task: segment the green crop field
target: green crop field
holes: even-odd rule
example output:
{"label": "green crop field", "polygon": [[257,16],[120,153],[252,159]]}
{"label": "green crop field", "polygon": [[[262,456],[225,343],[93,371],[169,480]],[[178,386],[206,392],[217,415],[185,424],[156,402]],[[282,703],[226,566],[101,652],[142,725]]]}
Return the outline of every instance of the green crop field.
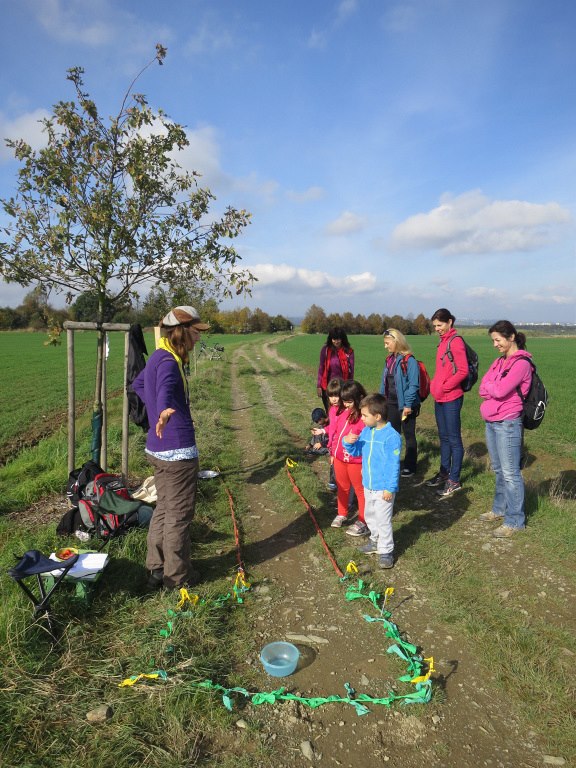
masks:
{"label": "green crop field", "polygon": [[[553,455],[576,458],[576,420],[573,416],[573,383],[576,372],[576,338],[554,337],[535,337],[528,339],[527,348],[532,354],[540,375],[549,392],[550,400],[545,419],[541,427],[532,433],[526,432],[526,442],[529,449],[543,450]],[[385,353],[382,337],[363,335],[350,337],[350,341],[355,351],[355,378],[363,384],[368,391],[375,391],[379,389]],[[281,345],[282,355],[311,370],[310,400],[313,406],[320,349],[325,340],[323,335],[303,335],[290,338]],[[465,396],[462,417],[463,428],[473,436],[482,437],[484,426],[479,413],[480,400],[477,385]],[[487,333],[462,333],[480,357],[480,377],[484,374],[497,354]],[[411,336],[409,340],[416,357],[424,362],[431,376],[434,370],[435,353],[438,341],[436,336]],[[430,397],[423,406],[423,412],[433,414],[433,401]]]}
{"label": "green crop field", "polygon": [[[45,423],[49,432],[49,424],[56,418],[65,422],[68,396],[67,359],[66,338],[63,334],[61,346],[44,346],[47,336],[41,333],[15,332],[0,332],[0,347],[2,354],[2,364],[0,370],[0,455],[7,445],[24,442],[32,429],[36,431]],[[94,388],[96,361],[96,336],[94,332],[75,332],[74,337],[76,402],[79,410],[89,408],[94,396]],[[114,332],[109,334],[109,353],[107,363],[107,390],[110,396],[122,391],[123,381],[124,347],[124,333]],[[206,336],[204,340],[210,345],[215,341],[229,349],[243,341],[245,337],[221,335],[217,337]],[[145,335],[149,353],[154,349],[153,333]]]}

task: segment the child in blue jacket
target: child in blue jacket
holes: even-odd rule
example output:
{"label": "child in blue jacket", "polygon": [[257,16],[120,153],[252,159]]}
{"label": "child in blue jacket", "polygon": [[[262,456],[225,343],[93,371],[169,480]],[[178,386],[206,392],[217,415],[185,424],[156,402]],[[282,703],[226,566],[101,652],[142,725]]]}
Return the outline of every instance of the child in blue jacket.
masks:
{"label": "child in blue jacket", "polygon": [[365,519],[371,533],[369,541],[358,549],[365,554],[379,554],[379,568],[388,569],[394,566],[394,548],[392,522],[394,499],[399,486],[400,467],[401,437],[388,421],[388,409],[386,399],[382,394],[372,394],[364,397],[360,404],[362,420],[365,426],[359,435],[349,434],[342,438],[350,455],[362,456],[362,481],[365,497]]}

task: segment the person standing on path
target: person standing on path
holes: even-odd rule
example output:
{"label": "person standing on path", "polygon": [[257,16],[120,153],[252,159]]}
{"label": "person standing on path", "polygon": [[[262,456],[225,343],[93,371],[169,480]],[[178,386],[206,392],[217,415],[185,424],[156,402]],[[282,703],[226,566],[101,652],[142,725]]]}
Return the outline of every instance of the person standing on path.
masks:
{"label": "person standing on path", "polygon": [[149,572],[148,588],[178,588],[198,583],[200,576],[193,568],[190,559],[191,548],[190,525],[194,515],[199,462],[193,422],[190,411],[188,383],[185,372],[190,353],[200,338],[201,331],[209,330],[210,325],[201,322],[198,312],[191,306],[179,306],[170,311],[160,322],[161,334],[156,350],[149,358],[144,369],[133,382],[132,388],[145,404],[150,425],[146,443],[147,459],[154,468],[157,502],[148,531],[146,565]]}
{"label": "person standing on path", "polygon": [[461,489],[460,476],[464,453],[464,449],[461,434],[461,411],[464,393],[461,385],[468,374],[468,366],[464,342],[454,327],[455,317],[445,308],[440,308],[433,315],[431,319],[435,331],[440,338],[437,350],[435,372],[430,384],[430,391],[435,401],[435,415],[440,443],[440,471],[425,483],[430,487],[441,486],[437,493],[440,497],[449,497]]}
{"label": "person standing on path", "polygon": [[330,405],[326,391],[328,382],[337,378],[343,381],[354,380],[354,352],[349,343],[346,332],[340,326],[330,329],[325,343],[321,350],[317,381],[317,395],[322,399],[326,413],[328,413]]}
{"label": "person standing on path", "polygon": [[401,477],[410,477],[416,473],[417,463],[416,419],[420,411],[420,403],[419,388],[420,380],[418,364],[404,335],[396,329],[387,329],[383,335],[385,347],[388,353],[383,372],[380,393],[386,397],[388,408],[387,420],[399,434],[404,434],[406,447],[403,467]]}
{"label": "person standing on path", "polygon": [[523,432],[522,423],[523,401],[530,387],[532,376],[531,354],[526,351],[526,337],[507,320],[501,320],[490,327],[489,332],[495,347],[501,354],[492,364],[480,383],[479,393],[482,400],[480,411],[486,426],[486,442],[496,480],[492,510],[479,515],[482,522],[504,521],[492,534],[497,538],[506,538],[525,528],[525,488],[520,469]]}

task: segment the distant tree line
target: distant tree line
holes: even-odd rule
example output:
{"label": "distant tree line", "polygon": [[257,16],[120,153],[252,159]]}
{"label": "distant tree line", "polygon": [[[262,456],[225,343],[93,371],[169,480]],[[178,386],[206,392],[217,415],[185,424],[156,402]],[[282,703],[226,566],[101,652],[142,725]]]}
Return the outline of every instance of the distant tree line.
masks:
{"label": "distant tree line", "polygon": [[399,315],[390,316],[383,314],[373,313],[367,316],[359,314],[355,315],[349,312],[326,314],[322,308],[313,304],[308,310],[301,324],[301,330],[306,333],[312,334],[316,333],[327,334],[332,328],[341,327],[349,334],[381,335],[388,328],[394,328],[406,335],[427,335],[433,332],[432,323],[421,313],[415,318],[409,315],[406,319]]}
{"label": "distant tree line", "polygon": [[[206,295],[202,290],[184,289],[174,292],[157,287],[152,289],[143,302],[137,297],[127,297],[122,303],[104,304],[103,322],[138,323],[145,327],[157,326],[160,320],[173,306],[190,305],[198,309],[203,320],[210,323],[212,332],[236,334],[245,333],[290,331],[294,328],[292,322],[281,315],[271,316],[259,308],[252,310],[245,308],[228,311],[221,311],[215,299]],[[95,322],[98,314],[98,295],[94,292],[86,292],[79,295],[67,309],[57,309],[51,306],[46,288],[40,284],[25,296],[21,305],[15,308],[0,306],[0,330],[10,330],[27,329],[39,331],[50,331],[59,327],[67,320],[82,322]]]}

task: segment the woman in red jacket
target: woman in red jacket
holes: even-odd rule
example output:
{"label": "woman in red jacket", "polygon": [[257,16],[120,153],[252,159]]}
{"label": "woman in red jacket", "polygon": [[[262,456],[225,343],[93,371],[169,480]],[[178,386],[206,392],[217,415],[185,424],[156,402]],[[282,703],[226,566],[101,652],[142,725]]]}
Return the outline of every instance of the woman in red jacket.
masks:
{"label": "woman in red jacket", "polygon": [[346,332],[340,327],[330,329],[325,344],[321,350],[317,381],[317,395],[322,398],[326,413],[328,413],[330,405],[326,391],[328,382],[336,378],[346,382],[354,379],[354,352],[349,343]]}
{"label": "woman in red jacket", "polygon": [[436,368],[431,383],[430,390],[435,402],[435,415],[440,443],[440,457],[441,463],[439,472],[425,483],[431,487],[441,486],[437,492],[440,497],[448,497],[461,489],[460,476],[464,452],[461,434],[461,421],[460,416],[463,400],[462,383],[468,374],[468,365],[464,343],[454,327],[455,317],[445,308],[440,308],[433,315],[431,319],[435,331],[440,338],[436,355]]}

